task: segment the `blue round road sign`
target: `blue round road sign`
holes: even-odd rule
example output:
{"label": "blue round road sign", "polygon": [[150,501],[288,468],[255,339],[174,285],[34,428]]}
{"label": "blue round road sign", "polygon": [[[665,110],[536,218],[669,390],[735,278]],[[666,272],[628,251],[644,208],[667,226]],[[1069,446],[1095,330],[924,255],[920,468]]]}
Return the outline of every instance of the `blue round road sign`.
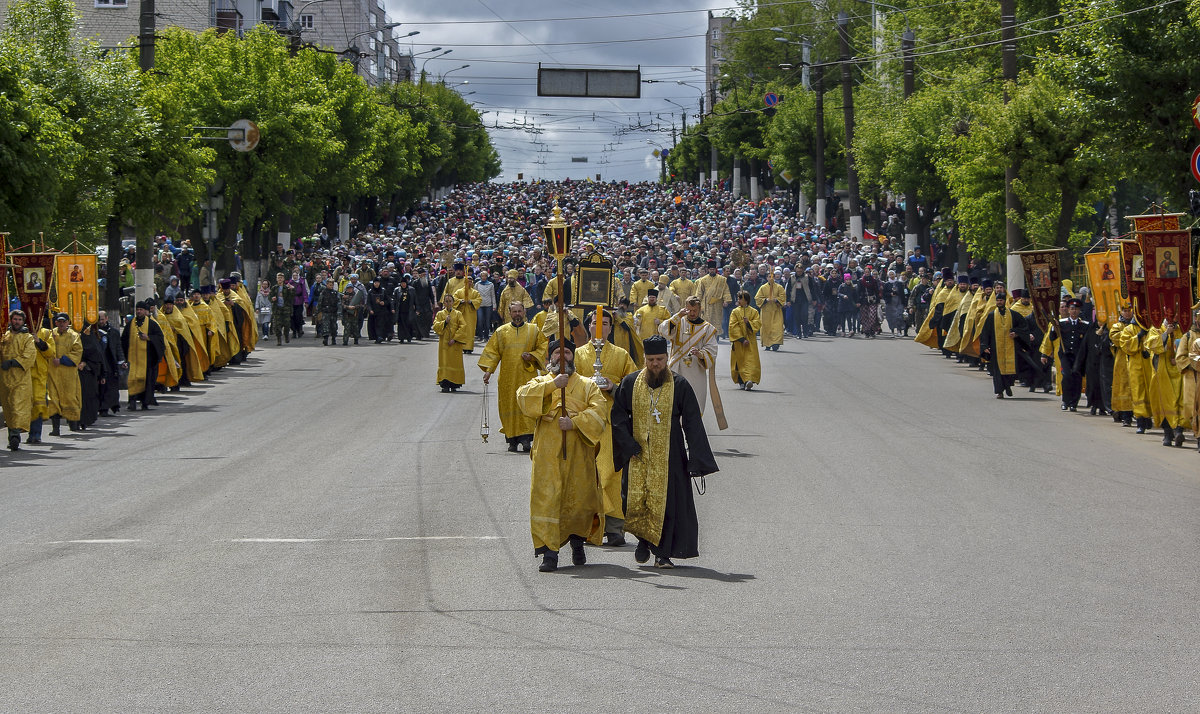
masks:
{"label": "blue round road sign", "polygon": [[779,98],[777,94],[769,92],[765,94],[764,98],[764,102],[767,107],[773,107],[779,102]]}
{"label": "blue round road sign", "polygon": [[1191,156],[1190,167],[1193,177],[1200,183],[1200,145],[1193,152]]}

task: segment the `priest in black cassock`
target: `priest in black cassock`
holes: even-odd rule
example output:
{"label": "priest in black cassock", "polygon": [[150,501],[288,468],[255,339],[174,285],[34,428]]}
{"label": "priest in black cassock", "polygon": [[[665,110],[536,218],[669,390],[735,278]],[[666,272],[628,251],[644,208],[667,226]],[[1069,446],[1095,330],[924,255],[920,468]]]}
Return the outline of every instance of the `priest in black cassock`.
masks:
{"label": "priest in black cassock", "polygon": [[611,415],[614,447],[614,463],[617,469],[628,468],[625,531],[640,538],[634,557],[639,564],[647,562],[651,553],[655,554],[655,567],[673,568],[672,558],[698,557],[698,522],[689,477],[701,477],[718,471],[704,428],[697,398],[687,380],[671,372],[667,365],[668,341],[657,335],[644,340],[645,368],[625,377],[615,391]]}
{"label": "priest in black cassock", "polygon": [[149,405],[158,405],[153,392],[158,373],[158,364],[165,354],[165,336],[158,324],[149,317],[149,309],[146,302],[138,302],[135,307],[135,317],[126,324],[122,334],[122,341],[129,365],[128,384],[129,403],[127,409],[134,412],[138,400],[142,405],[142,410],[148,410]]}

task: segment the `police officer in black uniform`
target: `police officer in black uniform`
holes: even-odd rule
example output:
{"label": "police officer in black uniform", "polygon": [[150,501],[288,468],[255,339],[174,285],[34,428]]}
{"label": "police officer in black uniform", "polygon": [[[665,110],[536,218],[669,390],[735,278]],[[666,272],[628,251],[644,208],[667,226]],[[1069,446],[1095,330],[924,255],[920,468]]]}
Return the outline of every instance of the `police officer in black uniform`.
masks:
{"label": "police officer in black uniform", "polygon": [[1068,318],[1059,320],[1058,331],[1060,336],[1059,345],[1059,361],[1063,372],[1062,379],[1062,410],[1075,412],[1082,392],[1082,384],[1087,358],[1086,341],[1089,323],[1079,318],[1083,302],[1075,297],[1067,301]]}

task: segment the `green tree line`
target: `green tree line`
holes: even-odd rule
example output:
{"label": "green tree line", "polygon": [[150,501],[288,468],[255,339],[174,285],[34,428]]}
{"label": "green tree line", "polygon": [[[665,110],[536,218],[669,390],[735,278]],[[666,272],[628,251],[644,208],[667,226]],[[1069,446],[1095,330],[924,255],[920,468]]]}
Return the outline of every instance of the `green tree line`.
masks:
{"label": "green tree line", "polygon": [[[1200,88],[1200,0],[1017,0],[1018,80],[1005,83],[1001,73],[1000,4],[994,0],[897,0],[889,4],[850,0],[787,3],[743,1],[719,51],[726,60],[716,86],[722,98],[704,120],[689,130],[670,157],[672,173],[685,178],[709,169],[709,147],[716,144],[725,174],[735,160],[772,160],[778,186],[785,171],[808,197],[814,197],[815,91],[803,85],[802,43],[811,43],[810,72],[824,71],[825,171],[830,182],[845,180],[847,168],[840,79],[842,66],[835,19],[840,11],[849,16],[855,121],[852,149],[864,201],[914,195],[921,206],[937,208],[954,226],[964,248],[979,258],[1002,259],[1006,252],[1005,216],[1013,218],[1026,245],[1083,250],[1108,225],[1101,220],[1111,207],[1119,215],[1144,212],[1152,203],[1186,212],[1193,182],[1188,159],[1200,136],[1191,119],[1191,105]],[[914,35],[915,87],[905,99],[901,42],[906,29]],[[1012,164],[1018,209],[1005,214],[1004,172]],[[762,97],[769,90],[784,98],[773,113],[764,112]],[[872,23],[873,8],[882,20]]]}
{"label": "green tree line", "polygon": [[[118,244],[124,230],[145,236],[161,230],[192,239],[201,260],[209,256],[200,239],[201,205],[215,185],[224,195],[214,247],[219,269],[230,270],[238,235],[244,259],[263,257],[273,247],[281,216],[291,216],[293,235],[306,235],[316,224],[331,224],[338,210],[372,223],[405,211],[429,190],[459,181],[485,181],[500,174],[500,160],[475,110],[456,93],[440,85],[407,83],[372,86],[334,55],[307,48],[292,52],[286,37],[262,25],[241,36],[211,30],[198,34],[172,27],[158,30],[153,71],[140,72],[137,50],[107,51],[79,35],[75,4],[69,0],[28,0],[10,5],[0,43],[0,231],[11,232],[10,245],[22,245],[43,232],[48,246],[62,246],[77,238],[84,245]],[[237,153],[224,141],[204,141],[196,127],[227,127],[240,118],[256,122],[261,138],[255,150]]]}

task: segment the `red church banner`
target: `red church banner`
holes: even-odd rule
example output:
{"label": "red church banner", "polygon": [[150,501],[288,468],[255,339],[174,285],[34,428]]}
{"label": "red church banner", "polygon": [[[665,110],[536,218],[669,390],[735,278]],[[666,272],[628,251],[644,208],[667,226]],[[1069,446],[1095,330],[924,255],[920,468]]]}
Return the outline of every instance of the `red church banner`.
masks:
{"label": "red church banner", "polygon": [[1165,320],[1179,324],[1182,330],[1187,331],[1191,326],[1192,285],[1191,256],[1190,251],[1191,239],[1190,232],[1186,230],[1156,231],[1138,234],[1144,265],[1146,310],[1148,321],[1145,326],[1159,326]]}
{"label": "red church banner", "polygon": [[14,253],[8,255],[9,261],[16,266],[14,270],[14,281],[22,308],[26,313],[31,332],[35,332],[41,325],[41,320],[46,315],[49,304],[50,289],[56,254],[50,253]]}
{"label": "red church banner", "polygon": [[1023,251],[1014,252],[1020,259],[1025,275],[1025,285],[1033,306],[1035,319],[1040,329],[1046,330],[1050,321],[1057,319],[1060,299],[1060,287],[1059,254],[1062,249]]}

